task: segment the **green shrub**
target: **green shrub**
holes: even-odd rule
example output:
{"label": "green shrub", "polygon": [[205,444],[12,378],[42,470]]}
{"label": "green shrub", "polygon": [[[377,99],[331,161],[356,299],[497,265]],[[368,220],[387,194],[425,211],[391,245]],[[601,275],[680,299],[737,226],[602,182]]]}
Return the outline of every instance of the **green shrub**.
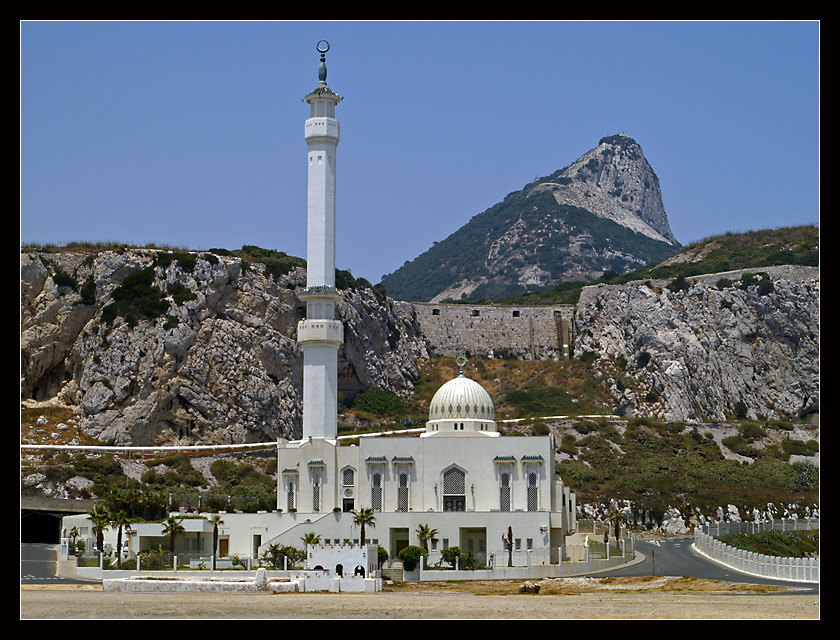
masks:
{"label": "green shrub", "polygon": [[458,559],[461,555],[461,549],[457,546],[453,546],[445,548],[441,552],[441,559],[452,567],[454,568]]}
{"label": "green shrub", "polygon": [[283,569],[284,565],[290,568],[295,565],[302,563],[306,556],[304,551],[288,545],[282,546],[277,543],[271,543],[260,558],[261,563],[269,565],[272,569]]}
{"label": "green shrub", "polygon": [[156,255],[155,262],[155,266],[160,266],[165,268],[175,261],[178,265],[184,272],[191,273],[194,269],[198,258],[197,254],[186,252],[161,252]]}
{"label": "green shrub", "polygon": [[745,423],[739,426],[739,432],[747,441],[752,442],[766,437],[767,435],[766,431],[760,426],[754,423]]}
{"label": "green shrub", "polygon": [[180,282],[172,282],[168,284],[167,289],[168,293],[172,295],[176,304],[183,304],[184,302],[197,299],[197,295]]}
{"label": "green shrub", "polygon": [[549,427],[543,422],[538,422],[533,424],[533,431],[535,435],[549,435],[551,432]]}
{"label": "green shrub", "polygon": [[807,442],[803,442],[799,440],[791,438],[786,438],[782,443],[782,450],[788,455],[800,455],[809,456],[816,455],[819,450],[819,443],[815,440],[811,440]]}
{"label": "green shrub", "polygon": [[397,557],[402,561],[404,570],[408,571],[412,571],[417,567],[421,557],[427,556],[428,552],[421,547],[413,545],[409,545],[399,552]]}
{"label": "green shrub", "polygon": [[80,291],[81,303],[90,306],[95,304],[95,299],[96,285],[93,276],[89,276],[86,280]]}
{"label": "green shrub", "polygon": [[405,410],[405,406],[402,400],[396,394],[380,389],[374,388],[370,388],[356,395],[352,402],[352,408],[373,413],[377,415],[385,415],[399,413]]}
{"label": "green shrub", "polygon": [[63,271],[59,270],[53,277],[54,284],[58,287],[65,287],[69,288],[74,291],[78,290],[77,289],[77,282],[75,278]]}
{"label": "green shrub", "polygon": [[717,539],[731,546],[750,552],[776,557],[791,557],[796,558],[807,557],[819,552],[819,534],[810,531],[806,532],[795,531],[791,532],[768,531],[754,533],[737,533],[720,536]]}
{"label": "green shrub", "polygon": [[576,444],[576,438],[572,435],[568,434],[563,436],[559,450],[561,452],[573,456],[578,454],[579,450]]}
{"label": "green shrub", "polygon": [[505,397],[505,401],[523,416],[546,416],[563,414],[576,412],[577,408],[570,394],[565,390],[559,387],[544,387],[533,384],[525,388],[511,391]]}
{"label": "green shrub", "polygon": [[124,317],[130,326],[135,326],[139,318],[153,319],[163,314],[170,307],[161,290],[153,284],[155,276],[154,267],[149,267],[128,275],[120,286],[113,291],[112,296],[114,302],[106,306],[102,312],[102,321],[109,324],[118,316]]}
{"label": "green shrub", "polygon": [[666,288],[673,292],[684,291],[689,288],[684,275],[680,274],[673,281],[668,284]]}
{"label": "green shrub", "polygon": [[723,439],[721,443],[735,453],[746,457],[755,458],[759,456],[759,451],[750,446],[745,438],[740,435],[735,435]]}

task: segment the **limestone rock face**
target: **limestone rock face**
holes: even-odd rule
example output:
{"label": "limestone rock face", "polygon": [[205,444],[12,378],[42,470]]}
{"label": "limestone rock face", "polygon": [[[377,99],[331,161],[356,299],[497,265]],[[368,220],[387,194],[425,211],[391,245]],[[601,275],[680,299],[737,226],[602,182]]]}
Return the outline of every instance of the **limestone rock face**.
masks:
{"label": "limestone rock face", "polygon": [[645,158],[640,146],[626,134],[619,134],[602,140],[597,147],[584,154],[564,171],[560,182],[540,185],[536,188],[550,188],[559,204],[569,204],[585,209],[653,239],[676,245],[676,239],[671,231],[663,203],[661,190],[658,178]]}
{"label": "limestone rock face", "polygon": [[[97,253],[21,254],[21,395],[24,402],[59,401],[79,409],[81,429],[101,441],[119,445],[248,443],[301,436],[302,353],[296,343],[297,321],[304,317],[304,309],[295,293],[305,286],[305,269],[297,268],[279,276],[267,273],[263,264],[210,254],[199,254],[186,266],[177,260],[159,261],[159,251],[133,250]],[[419,374],[413,358],[428,355],[409,307],[381,297],[371,289],[347,290],[338,306],[338,317],[346,323],[346,340],[339,353],[339,377],[350,390],[375,386],[401,394],[410,393]],[[116,317],[109,322],[101,316],[128,275],[150,267],[154,270],[153,286],[163,292],[165,310],[155,317]]]}
{"label": "limestone rock face", "polygon": [[596,368],[610,385],[619,409],[628,415],[646,415],[674,421],[723,420],[728,417],[767,418],[803,417],[819,411],[819,268],[787,266],[750,270],[755,273],[732,272],[687,278],[685,288],[663,281],[585,287],[577,307],[575,357],[595,357]]}

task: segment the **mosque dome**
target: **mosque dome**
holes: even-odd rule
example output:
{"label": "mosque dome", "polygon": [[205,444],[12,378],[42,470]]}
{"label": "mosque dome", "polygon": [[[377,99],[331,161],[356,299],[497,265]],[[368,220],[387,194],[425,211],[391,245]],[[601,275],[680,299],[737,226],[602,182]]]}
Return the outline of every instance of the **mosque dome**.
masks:
{"label": "mosque dome", "polygon": [[429,414],[429,421],[448,420],[481,420],[490,421],[494,420],[494,405],[487,391],[478,383],[464,376],[463,371],[463,364],[459,358],[461,369],[459,376],[447,382],[440,387],[431,400]]}

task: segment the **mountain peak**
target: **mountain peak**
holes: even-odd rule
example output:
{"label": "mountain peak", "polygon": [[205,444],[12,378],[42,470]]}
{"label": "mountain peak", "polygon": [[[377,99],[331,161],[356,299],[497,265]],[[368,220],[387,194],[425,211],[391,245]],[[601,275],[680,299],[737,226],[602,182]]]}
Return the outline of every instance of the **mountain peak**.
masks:
{"label": "mountain peak", "polygon": [[586,153],[568,167],[554,174],[556,182],[540,182],[531,190],[551,190],[558,203],[576,206],[613,221],[636,232],[678,247],[679,245],[670,228],[662,200],[659,179],[647,161],[640,145],[624,132],[600,139],[598,146]]}
{"label": "mountain peak", "polygon": [[415,301],[438,301],[450,298],[468,300],[490,299],[555,286],[561,282],[577,280],[593,281],[609,269],[623,274],[672,255],[680,246],[670,229],[662,200],[658,178],[645,158],[640,145],[625,133],[600,139],[599,145],[567,167],[509,194],[499,203],[474,217],[460,229],[390,275],[383,276],[383,282],[390,295],[399,299]]}

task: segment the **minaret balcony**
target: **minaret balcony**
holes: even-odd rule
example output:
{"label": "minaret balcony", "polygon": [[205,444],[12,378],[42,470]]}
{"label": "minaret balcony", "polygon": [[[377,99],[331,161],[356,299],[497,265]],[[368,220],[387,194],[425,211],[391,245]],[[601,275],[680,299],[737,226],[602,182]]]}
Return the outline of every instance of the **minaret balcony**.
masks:
{"label": "minaret balcony", "polygon": [[336,345],[340,345],[343,341],[344,328],[343,323],[339,320],[317,319],[302,320],[298,324],[297,337],[298,343],[314,343]]}
{"label": "minaret balcony", "polygon": [[301,300],[307,300],[317,298],[322,298],[335,301],[342,299],[342,295],[335,286],[327,285],[310,285],[301,290],[296,296]]}
{"label": "minaret balcony", "polygon": [[324,117],[308,118],[305,123],[305,139],[320,138],[328,138],[338,141],[340,137],[340,129],[338,120],[334,118]]}

